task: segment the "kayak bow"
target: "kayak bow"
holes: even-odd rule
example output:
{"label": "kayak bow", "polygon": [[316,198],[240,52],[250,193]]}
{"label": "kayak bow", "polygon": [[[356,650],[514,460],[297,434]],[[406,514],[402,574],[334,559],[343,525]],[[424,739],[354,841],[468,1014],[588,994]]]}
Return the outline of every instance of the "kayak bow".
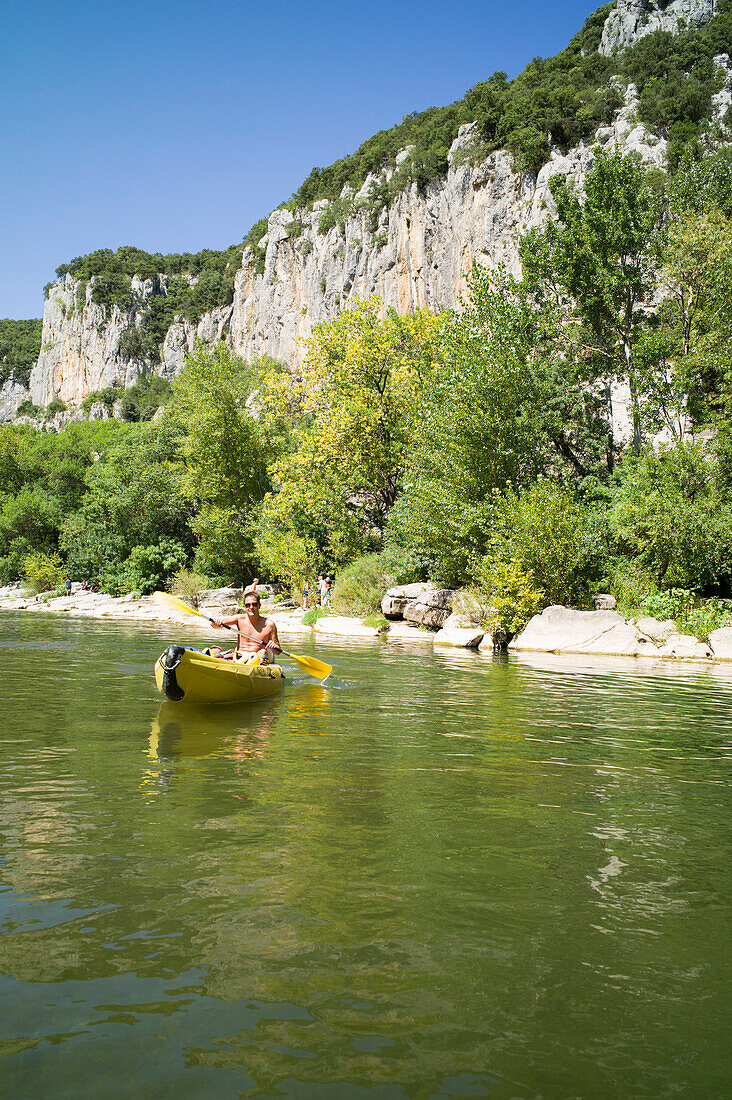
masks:
{"label": "kayak bow", "polygon": [[183,646],[170,645],[157,661],[155,667],[156,682],[160,692],[172,701],[183,701],[198,704],[239,702],[247,702],[271,696],[281,690],[285,678],[282,669],[277,665],[229,661]]}

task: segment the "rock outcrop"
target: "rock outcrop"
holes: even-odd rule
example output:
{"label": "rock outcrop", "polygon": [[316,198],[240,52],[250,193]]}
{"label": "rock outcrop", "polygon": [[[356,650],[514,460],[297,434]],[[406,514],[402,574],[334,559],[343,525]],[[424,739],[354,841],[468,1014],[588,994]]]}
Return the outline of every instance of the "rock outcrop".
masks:
{"label": "rock outcrop", "polygon": [[509,651],[539,651],[633,656],[657,654],[656,648],[648,637],[642,635],[638,628],[614,611],[581,611],[559,606],[550,606],[532,618],[522,632],[509,643]]}
{"label": "rock outcrop", "polygon": [[435,629],[441,629],[449,618],[451,613],[455,590],[434,588],[425,592],[414,601],[407,604],[404,610],[404,619],[413,625],[420,625]]}
{"label": "rock outcrop", "polygon": [[[551,216],[554,206],[548,183],[558,173],[580,183],[594,163],[594,144],[636,152],[643,162],[660,168],[665,163],[666,143],[650,134],[635,118],[637,96],[632,84],[612,124],[599,129],[593,139],[564,154],[556,152],[538,174],[514,171],[510,154],[499,150],[481,159],[477,125],[463,125],[450,150],[448,174],[423,188],[407,183],[391,204],[376,212],[369,209],[371,191],[381,180],[371,176],[356,195],[346,187],[341,197],[342,220],[328,228],[329,204],[321,200],[299,215],[295,231],[290,210],[278,209],[269,217],[267,233],[260,243],[265,249],[263,274],[258,272],[252,251],[244,250],[242,269],[236,274],[233,304],[204,315],[196,325],[180,318],[167,331],[159,363],[125,358],[124,333],[141,326],[152,295],[165,292],[166,280],[133,279],[131,309],[105,308],[92,301],[92,287],[66,276],[49,289],[45,305],[41,354],[31,376],[30,395],[37,406],[45,406],[55,397],[74,407],[86,396],[111,384],[132,385],[143,372],[154,370],[168,378],[178,373],[197,338],[208,345],[225,338],[245,360],[267,354],[297,367],[303,355],[303,341],[317,323],[330,320],[355,299],[379,295],[387,306],[404,313],[420,306],[439,311],[454,307],[465,290],[465,277],[474,260],[491,268],[503,263],[514,274],[519,274],[518,237]],[[0,406],[8,419],[27,394],[13,391]],[[619,394],[617,433],[622,438],[627,420]],[[383,173],[388,180],[395,168]]]}
{"label": "rock outcrop", "polygon": [[678,33],[684,26],[699,27],[709,22],[719,9],[718,0],[617,0],[617,4],[607,17],[604,27],[599,52],[608,57],[615,50],[623,50],[633,45],[641,38],[656,31]]}

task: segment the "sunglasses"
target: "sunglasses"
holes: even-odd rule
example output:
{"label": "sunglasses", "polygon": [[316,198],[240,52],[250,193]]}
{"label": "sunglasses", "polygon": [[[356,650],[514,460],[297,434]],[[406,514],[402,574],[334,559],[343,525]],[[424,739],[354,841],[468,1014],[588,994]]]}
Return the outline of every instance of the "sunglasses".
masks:
{"label": "sunglasses", "polygon": [[244,606],[246,608],[255,608],[259,606],[259,601],[255,602],[245,603]]}

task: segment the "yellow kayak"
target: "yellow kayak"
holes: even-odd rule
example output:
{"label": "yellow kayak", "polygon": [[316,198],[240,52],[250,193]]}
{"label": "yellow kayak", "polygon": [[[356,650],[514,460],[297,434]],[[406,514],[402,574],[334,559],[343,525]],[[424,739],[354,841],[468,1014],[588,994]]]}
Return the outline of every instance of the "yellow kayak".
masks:
{"label": "yellow kayak", "polygon": [[285,677],[280,666],[238,662],[217,658],[195,649],[171,645],[156,662],[155,669],[156,682],[160,692],[172,701],[200,704],[246,702],[268,697],[281,690]]}

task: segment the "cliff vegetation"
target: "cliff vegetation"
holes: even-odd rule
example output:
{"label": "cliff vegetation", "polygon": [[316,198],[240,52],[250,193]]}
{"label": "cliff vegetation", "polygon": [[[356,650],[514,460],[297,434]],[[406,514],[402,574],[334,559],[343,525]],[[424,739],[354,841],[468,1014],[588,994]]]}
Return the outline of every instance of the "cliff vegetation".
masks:
{"label": "cliff vegetation", "polygon": [[[365,605],[377,588],[373,576],[399,582],[428,577],[449,585],[472,585],[515,625],[528,609],[555,603],[586,606],[594,591],[612,589],[632,608],[681,616],[702,633],[726,618],[732,586],[732,164],[726,154],[683,160],[675,177],[658,177],[630,158],[600,150],[584,183],[584,200],[562,176],[551,183],[559,220],[522,238],[523,281],[475,265],[469,279],[469,300],[462,312],[397,314],[374,300],[356,303],[312,332],[300,379],[271,359],[244,364],[223,342],[195,351],[170,390],[163,414],[153,421],[74,424],[57,435],[13,425],[0,431],[0,575],[6,582],[38,570],[39,553],[110,592],[151,591],[191,568],[214,584],[265,576],[296,592],[305,579],[332,572],[347,576],[352,609],[360,584]],[[632,433],[625,439],[614,427],[613,401],[620,388],[627,394]]]}
{"label": "cliff vegetation", "polygon": [[37,360],[41,349],[42,329],[42,321],[38,319],[18,320],[0,319],[0,385],[10,378],[27,386],[32,368]]}
{"label": "cliff vegetation", "polygon": [[[638,118],[654,132],[669,139],[669,164],[674,170],[686,148],[701,156],[703,144],[715,137],[712,121],[713,96],[724,82],[712,59],[723,52],[732,55],[732,11],[725,0],[709,24],[677,34],[656,31],[621,53],[607,58],[597,51],[611,3],[597,9],[566,48],[550,59],[535,57],[513,81],[501,71],[474,86],[457,102],[409,114],[397,125],[371,136],[353,153],[326,167],[315,167],[285,205],[293,212],[288,233],[295,238],[302,230],[301,214],[323,199],[328,205],[319,218],[318,229],[322,234],[360,207],[372,233],[377,230],[379,213],[411,182],[422,188],[447,173],[449,149],[463,123],[478,122],[475,140],[459,155],[476,163],[498,148],[510,151],[517,169],[537,172],[555,150],[567,151],[610,120],[623,101],[621,87],[631,81],[639,90]],[[163,337],[177,315],[196,323],[205,312],[232,302],[235,274],[247,247],[256,272],[263,273],[265,253],[261,243],[267,231],[266,218],[254,224],[242,243],[221,251],[205,250],[196,254],[151,254],[130,246],[113,250],[101,249],[56,268],[58,277],[71,273],[79,282],[77,306],[82,307],[88,282],[92,281],[91,300],[105,307],[132,307],[131,278],[152,279],[154,294],[144,303],[141,324],[130,326],[120,348],[123,358],[159,362]],[[356,203],[354,197],[370,176],[369,192]],[[410,154],[396,163],[397,153],[407,148]]]}

